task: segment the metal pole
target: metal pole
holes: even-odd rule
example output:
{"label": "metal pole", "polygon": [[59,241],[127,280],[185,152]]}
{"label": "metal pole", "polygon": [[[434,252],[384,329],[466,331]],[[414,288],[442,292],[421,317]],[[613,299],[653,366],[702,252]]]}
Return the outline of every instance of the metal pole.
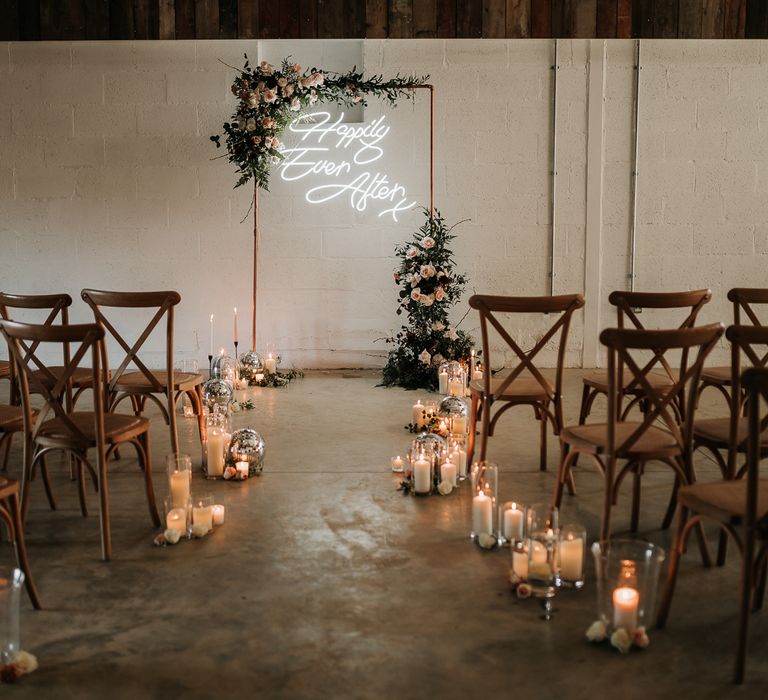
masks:
{"label": "metal pole", "polygon": [[556,211],[557,152],[557,74],[559,69],[558,60],[558,40],[554,39],[554,62],[552,66],[552,128],[551,151],[551,176],[552,180],[551,191],[551,226],[550,247],[549,296],[554,296],[555,280]]}
{"label": "metal pole", "polygon": [[260,242],[259,211],[259,187],[258,183],[254,181],[254,204],[253,208],[254,212],[253,247],[253,267],[252,290],[252,340],[251,349],[256,351],[257,329],[257,324],[256,320],[257,312],[258,267],[259,248]]}
{"label": "metal pole", "polygon": [[636,268],[637,209],[639,142],[639,128],[640,106],[639,102],[640,92],[641,50],[641,42],[638,38],[636,42],[635,52],[634,115],[634,143],[631,184],[632,192],[632,212],[630,242],[630,267],[628,275],[630,292],[635,290]]}

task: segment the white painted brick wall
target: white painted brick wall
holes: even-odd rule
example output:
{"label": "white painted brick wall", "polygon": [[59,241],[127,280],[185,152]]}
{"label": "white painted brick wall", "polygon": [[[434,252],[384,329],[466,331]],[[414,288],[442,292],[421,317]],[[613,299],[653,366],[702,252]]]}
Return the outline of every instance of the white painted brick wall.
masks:
{"label": "white painted brick wall", "polygon": [[[176,319],[179,356],[203,360],[208,348],[208,315],[216,313],[216,347],[230,343],[232,306],[239,306],[241,338],[248,339],[252,219],[247,216],[252,189],[233,190],[234,172],[207,138],[233,110],[230,65],[241,66],[243,52],[276,60],[289,53],[299,63],[343,70],[355,63],[374,73],[429,73],[436,88],[436,203],[449,222],[470,219],[457,229],[456,258],[471,279],[468,293],[546,294],[549,263],[552,41],[409,40],[330,42],[273,41],[20,43],[0,45],[0,275],[4,290],[26,292],[68,291],[77,299],[81,286],[130,289],[176,288],[184,297]],[[702,320],[730,320],[725,294],[732,285],[767,286],[768,224],[768,42],[645,41],[643,50],[639,179],[637,289],[712,288],[716,298],[702,314]],[[275,172],[270,193],[261,196],[260,343],[274,342],[288,362],[312,367],[380,365],[387,348],[376,340],[396,329],[393,247],[422,223],[419,213],[409,211],[397,225],[337,201],[313,208],[304,201],[302,183],[282,183]],[[589,57],[587,41],[560,41],[555,291],[584,291]],[[631,183],[633,47],[630,42],[608,41],[603,132],[602,289],[588,303],[600,305],[600,326],[613,323],[607,293],[627,285]],[[384,113],[391,127],[384,167],[422,204],[427,204],[428,103],[423,93],[394,110],[373,102],[365,119]],[[579,364],[584,330],[580,314],[574,320],[568,363]],[[531,344],[544,332],[548,318],[521,319],[520,333]],[[76,300],[72,320],[90,318]],[[463,327],[475,330],[477,320],[470,314]]]}

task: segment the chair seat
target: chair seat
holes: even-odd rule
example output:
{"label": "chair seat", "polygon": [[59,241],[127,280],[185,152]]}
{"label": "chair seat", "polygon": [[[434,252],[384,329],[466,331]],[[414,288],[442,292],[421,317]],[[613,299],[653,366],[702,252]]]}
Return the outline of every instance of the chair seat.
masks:
{"label": "chair seat", "polygon": [[0,379],[5,378],[10,376],[10,366],[9,361],[4,360],[0,360]]}
{"label": "chair seat", "polygon": [[4,476],[0,476],[0,499],[5,499],[11,496],[15,493],[18,494],[20,489],[18,481],[12,478]]}
{"label": "chair seat", "polygon": [[[136,393],[153,393],[155,389],[144,374],[138,370],[134,372],[128,372],[122,375],[114,387],[116,391]],[[197,373],[179,372],[173,372],[174,384],[173,390],[178,391],[185,391],[193,388],[203,382],[203,376]],[[151,374],[165,390],[168,384],[168,371],[152,371]]]}
{"label": "chair seat", "polygon": [[[711,419],[699,419],[694,421],[694,439],[699,442],[705,441],[711,443],[727,448],[730,440],[730,418],[713,418]],[[744,452],[745,448],[744,444],[748,434],[748,418],[740,417],[737,426],[737,442],[740,451]],[[768,432],[765,432],[761,440],[762,445],[768,447]]]}
{"label": "chair seat", "polygon": [[20,432],[23,428],[23,412],[21,407],[9,405],[0,405],[0,432],[8,433],[11,432]]}
{"label": "chair seat", "polygon": [[731,367],[706,367],[702,370],[701,381],[711,384],[715,384],[727,386],[731,385]]}
{"label": "chair seat", "polygon": [[[677,498],[679,503],[695,512],[724,523],[737,524],[743,521],[746,514],[746,496],[747,484],[745,479],[711,482],[699,482],[681,487],[678,492]],[[758,495],[757,520],[768,515],[768,479],[759,479],[758,484]]]}
{"label": "chair seat", "polygon": [[[650,426],[645,432],[628,450],[621,453],[621,457],[641,457],[645,455],[654,455],[671,456],[680,454],[681,450],[674,437],[670,432],[656,426]],[[607,423],[567,426],[561,432],[561,439],[575,448],[603,455],[607,450]],[[616,426],[616,444],[620,445],[642,424],[639,422],[619,422]]]}
{"label": "chair seat", "polygon": [[[608,375],[606,371],[595,371],[587,373],[583,377],[583,383],[600,392],[607,393],[608,389]],[[674,386],[674,383],[666,372],[662,370],[652,370],[647,374],[646,379],[651,386],[658,391],[662,391],[666,388]],[[625,387],[632,383],[632,378],[627,370],[625,373]],[[643,388],[636,386],[628,393],[639,393]]]}
{"label": "chair seat", "polygon": [[[92,370],[88,368],[78,368],[72,372],[72,385],[76,388],[90,387],[93,383]],[[32,387],[34,390],[34,384],[38,382],[50,387],[54,386],[48,375],[41,370],[30,371]],[[62,366],[51,366],[47,368],[57,381],[62,375],[65,368]]]}
{"label": "chair seat", "polygon": [[[497,400],[540,401],[551,401],[554,395],[554,386],[545,378],[547,388],[546,391],[534,377],[522,375],[516,378],[504,391],[503,395],[497,397]],[[484,394],[484,384],[482,380],[472,380],[469,386],[471,392],[480,395]],[[501,376],[492,378],[491,385],[491,392],[495,394],[505,378]]]}
{"label": "chair seat", "polygon": [[[109,443],[116,443],[129,440],[149,430],[150,420],[139,416],[111,413],[106,413],[104,417],[105,440]],[[72,443],[72,435],[59,417],[45,421],[38,432],[38,441],[52,443]],[[74,425],[95,445],[95,412],[73,412],[68,416]]]}

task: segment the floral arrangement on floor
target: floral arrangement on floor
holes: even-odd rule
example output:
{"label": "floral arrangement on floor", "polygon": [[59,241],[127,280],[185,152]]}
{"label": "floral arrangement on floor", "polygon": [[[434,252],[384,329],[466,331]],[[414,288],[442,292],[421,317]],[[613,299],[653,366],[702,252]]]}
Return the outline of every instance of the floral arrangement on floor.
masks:
{"label": "floral arrangement on floor", "polygon": [[[399,98],[413,98],[413,87],[424,84],[429,77],[399,76],[385,81],[380,74],[366,77],[356,69],[344,74],[325,72],[316,68],[303,71],[300,65],[284,58],[279,69],[264,60],[254,68],[245,53],[245,66],[239,71],[230,89],[239,100],[235,113],[223,126],[228,160],[235,165],[239,178],[235,186],[241,186],[253,179],[258,187],[268,191],[270,168],[283,159],[281,137],[285,129],[298,115],[300,111],[319,102],[329,102],[345,105],[366,105],[366,96],[371,95],[385,99],[394,106]],[[220,148],[221,134],[209,137]]]}
{"label": "floral arrangement on floor", "polygon": [[[280,387],[285,386],[290,383],[293,379],[304,377],[304,373],[300,370],[294,368],[284,371],[276,371],[272,373],[266,371],[262,368],[257,369],[248,367],[241,367],[240,372],[240,378],[246,380],[248,386],[259,387]],[[248,410],[255,407],[252,401],[248,400],[240,403],[239,409]]]}
{"label": "floral arrangement on floor", "polygon": [[610,644],[623,654],[627,654],[633,646],[643,649],[649,647],[650,641],[644,626],[638,627],[633,633],[623,627],[613,630],[609,637],[609,631],[607,626],[603,621],[598,620],[591,625],[586,632],[586,637],[590,642],[599,643],[609,638]]}
{"label": "floral arrangement on floor", "polygon": [[22,676],[34,672],[38,667],[38,662],[36,657],[32,654],[22,650],[8,663],[0,665],[0,683],[10,684],[18,682]]}
{"label": "floral arrangement on floor", "polygon": [[438,388],[437,366],[443,362],[468,356],[474,343],[469,335],[451,326],[448,319],[449,311],[460,299],[467,281],[464,275],[454,270],[455,263],[449,243],[456,237],[452,232],[455,225],[449,228],[438,211],[433,217],[425,210],[426,220],[416,233],[412,241],[396,246],[395,253],[402,261],[394,273],[394,281],[400,288],[397,315],[406,314],[409,322],[385,342],[395,347],[389,353],[383,372],[382,386],[395,385],[410,389],[421,388],[434,390]]}

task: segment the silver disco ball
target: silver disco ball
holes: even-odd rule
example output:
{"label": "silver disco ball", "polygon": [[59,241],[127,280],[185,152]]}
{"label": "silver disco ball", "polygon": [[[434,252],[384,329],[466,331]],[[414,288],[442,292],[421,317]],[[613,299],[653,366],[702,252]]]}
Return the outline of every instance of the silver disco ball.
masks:
{"label": "silver disco ball", "polygon": [[233,386],[228,382],[214,376],[203,383],[201,389],[204,402],[208,407],[211,412],[215,406],[219,406],[223,409],[227,409],[233,394]]}
{"label": "silver disco ball", "polygon": [[212,367],[212,376],[223,380],[233,385],[237,377],[237,363],[235,359],[227,355],[219,355],[213,360]]}
{"label": "silver disco ball", "polygon": [[263,438],[256,430],[249,428],[243,428],[235,431],[232,436],[227,456],[227,463],[234,463],[247,461],[249,466],[249,476],[259,475],[263,470],[265,453],[265,443]]}
{"label": "silver disco ball", "polygon": [[426,451],[433,449],[435,454],[439,453],[439,452],[447,447],[447,442],[445,438],[435,433],[421,433],[414,439],[413,443],[414,447],[424,447]]}
{"label": "silver disco ball", "polygon": [[257,373],[262,374],[264,373],[263,359],[256,351],[252,350],[243,354],[239,360],[239,374],[240,378],[250,381],[254,379]]}
{"label": "silver disco ball", "polygon": [[468,414],[468,410],[467,403],[461,398],[454,396],[450,396],[443,399],[440,403],[438,410],[438,417],[443,418],[451,418],[455,416],[462,416],[466,417]]}

